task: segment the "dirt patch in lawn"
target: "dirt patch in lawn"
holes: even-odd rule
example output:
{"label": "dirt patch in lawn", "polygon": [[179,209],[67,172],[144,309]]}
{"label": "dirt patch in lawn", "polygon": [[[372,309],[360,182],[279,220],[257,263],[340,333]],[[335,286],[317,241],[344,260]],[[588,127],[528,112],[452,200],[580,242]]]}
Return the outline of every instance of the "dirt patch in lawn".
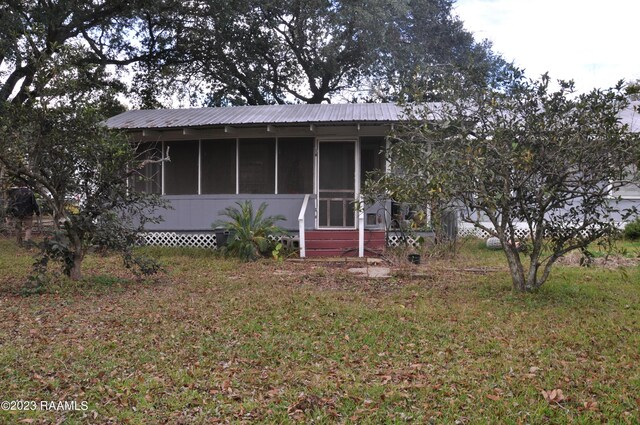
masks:
{"label": "dirt patch in lawn", "polygon": [[[282,276],[295,285],[303,285],[322,290],[344,290],[368,293],[387,293],[396,291],[407,286],[417,286],[445,288],[452,284],[461,285],[472,284],[477,281],[478,276],[490,275],[507,271],[506,267],[480,267],[469,263],[463,258],[457,259],[430,259],[419,265],[412,264],[408,262],[400,264],[382,260],[372,262],[364,260],[360,261],[346,261],[342,259],[326,259],[318,261],[287,261],[274,271],[275,275]],[[385,277],[381,278],[375,273],[381,269],[385,269]],[[354,273],[355,268],[360,272]]]}

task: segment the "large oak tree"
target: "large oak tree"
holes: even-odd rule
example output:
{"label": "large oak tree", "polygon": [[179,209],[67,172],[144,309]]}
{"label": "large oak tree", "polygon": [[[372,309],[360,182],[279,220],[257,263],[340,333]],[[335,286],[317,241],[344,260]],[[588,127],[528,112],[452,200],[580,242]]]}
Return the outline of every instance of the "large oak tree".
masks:
{"label": "large oak tree", "polygon": [[345,100],[393,100],[414,99],[415,87],[434,87],[436,82],[444,76],[457,75],[482,85],[488,84],[496,70],[509,65],[492,52],[489,43],[478,43],[453,14],[451,0],[364,0],[354,1],[332,0],[297,0],[289,2],[276,2],[268,0],[230,0],[222,8],[216,0],[198,0],[185,4],[182,14],[189,17],[172,24],[177,36],[171,68],[170,82],[180,81],[195,90],[194,96],[206,94],[205,102],[211,105],[234,104],[263,104],[297,102],[320,103],[341,97]]}
{"label": "large oak tree", "polygon": [[7,0],[0,5],[0,101],[21,104],[33,101],[40,96],[57,96],[64,101],[96,93],[97,88],[103,89],[120,85],[116,68],[141,63],[159,63],[175,39],[163,23],[173,11],[171,1],[156,2],[147,0],[80,1],[76,0]]}

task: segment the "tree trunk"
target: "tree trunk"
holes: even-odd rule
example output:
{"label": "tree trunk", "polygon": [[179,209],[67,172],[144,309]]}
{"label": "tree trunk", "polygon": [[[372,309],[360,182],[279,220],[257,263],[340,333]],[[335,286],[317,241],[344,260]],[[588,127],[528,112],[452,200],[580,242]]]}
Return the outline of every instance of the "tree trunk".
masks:
{"label": "tree trunk", "polygon": [[64,216],[60,214],[55,208],[52,213],[52,218],[53,222],[54,230],[58,231],[61,230],[61,226],[62,220]]}
{"label": "tree trunk", "polygon": [[74,251],[72,255],[73,262],[69,274],[70,279],[74,281],[80,280],[82,277],[82,272],[81,267],[84,259],[85,251],[80,238],[77,236],[71,239],[75,239],[74,247]]}
{"label": "tree trunk", "polygon": [[71,280],[76,281],[80,280],[82,277],[82,272],[81,268],[83,259],[82,255],[75,254],[73,259],[73,263],[69,276]]}
{"label": "tree trunk", "polygon": [[513,285],[513,289],[522,292],[527,292],[527,282],[525,278],[524,271],[522,264],[519,257],[519,253],[514,251],[510,246],[508,246],[503,242],[504,251],[507,258],[508,263],[512,279]]}
{"label": "tree trunk", "polygon": [[538,272],[540,265],[538,261],[539,257],[536,255],[532,255],[531,261],[527,275],[526,290],[528,291],[532,291],[537,288],[542,284],[538,282]]}

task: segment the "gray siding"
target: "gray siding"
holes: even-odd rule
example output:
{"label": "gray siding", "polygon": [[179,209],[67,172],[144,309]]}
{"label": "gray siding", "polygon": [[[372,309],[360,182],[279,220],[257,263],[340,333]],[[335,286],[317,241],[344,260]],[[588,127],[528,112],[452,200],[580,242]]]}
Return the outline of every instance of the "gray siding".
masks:
{"label": "gray siding", "polygon": [[[622,222],[622,215],[620,212],[636,207],[640,212],[640,199],[623,199],[618,202],[612,201],[618,212],[612,212],[611,218],[616,222]],[[480,217],[480,221],[488,221],[484,215],[476,213],[472,215],[472,220]],[[569,205],[563,210],[568,212]],[[628,221],[632,221],[634,217],[626,220]]]}
{"label": "gray siding", "polygon": [[[391,218],[390,216],[391,206],[391,201],[388,201],[383,204],[381,203],[377,203],[371,206],[365,206],[365,229],[374,230],[372,229],[381,230],[385,229],[389,226]],[[376,218],[376,224],[367,224],[367,215],[374,214]]]}
{"label": "gray siding", "polygon": [[[171,204],[173,208],[161,211],[161,215],[165,219],[160,223],[147,225],[147,231],[210,231],[212,223],[223,218],[218,214],[228,206],[235,206],[236,202],[251,200],[255,209],[263,202],[267,203],[266,215],[283,214],[287,220],[278,224],[286,230],[298,230],[298,217],[305,195],[182,195],[164,196]],[[311,229],[315,227],[314,206],[315,196],[311,196],[305,217],[305,227]]]}
{"label": "gray siding", "polygon": [[[622,199],[617,205],[617,207],[619,211],[623,211],[631,208],[635,206],[637,208],[640,210],[640,199]],[[622,217],[618,214],[613,218],[617,221],[621,221]],[[627,220],[633,220],[633,218],[632,218]]]}

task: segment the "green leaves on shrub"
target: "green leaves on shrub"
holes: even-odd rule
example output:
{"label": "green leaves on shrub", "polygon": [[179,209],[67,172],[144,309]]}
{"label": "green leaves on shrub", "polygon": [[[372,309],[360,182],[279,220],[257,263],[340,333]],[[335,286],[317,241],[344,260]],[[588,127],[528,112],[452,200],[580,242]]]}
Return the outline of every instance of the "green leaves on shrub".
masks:
{"label": "green leaves on shrub", "polygon": [[640,217],[637,217],[635,220],[627,224],[624,229],[623,234],[626,239],[631,240],[636,240],[640,239]]}
{"label": "green leaves on shrub", "polygon": [[244,261],[253,261],[262,256],[271,256],[276,243],[268,237],[282,235],[284,231],[275,224],[286,219],[283,215],[263,216],[268,205],[263,202],[255,212],[251,201],[245,201],[236,203],[237,207],[228,207],[219,214],[228,218],[228,220],[218,220],[212,224],[212,228],[223,227],[229,231],[229,240],[223,251],[227,254],[239,258]]}

